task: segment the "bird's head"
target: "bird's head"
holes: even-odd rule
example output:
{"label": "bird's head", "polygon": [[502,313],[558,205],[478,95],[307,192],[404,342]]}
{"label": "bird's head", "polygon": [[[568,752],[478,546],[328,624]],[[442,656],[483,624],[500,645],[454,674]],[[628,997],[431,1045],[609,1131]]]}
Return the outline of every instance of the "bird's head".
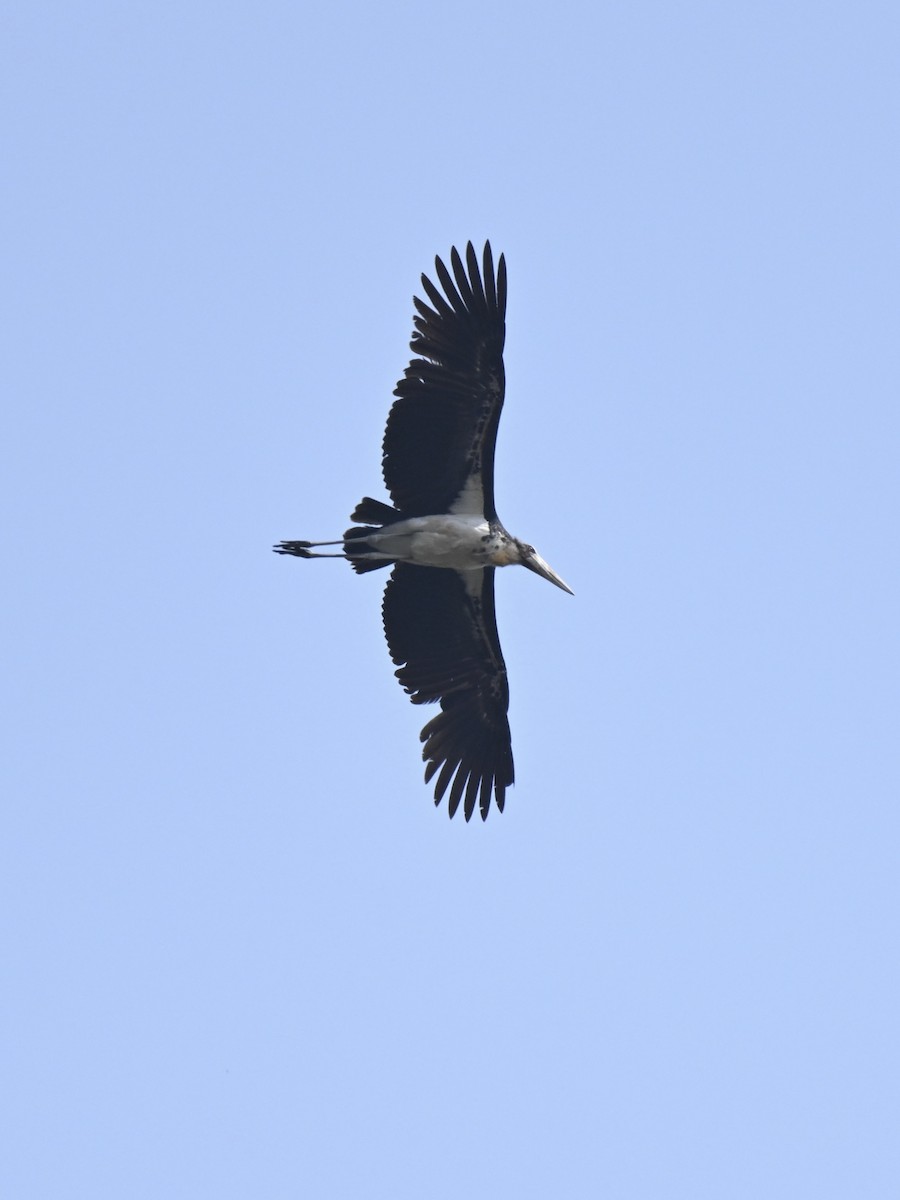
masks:
{"label": "bird's head", "polygon": [[572,590],[552,569],[549,565],[536,551],[533,546],[518,539],[512,538],[517,554],[512,559],[551,582],[569,594],[574,594]]}

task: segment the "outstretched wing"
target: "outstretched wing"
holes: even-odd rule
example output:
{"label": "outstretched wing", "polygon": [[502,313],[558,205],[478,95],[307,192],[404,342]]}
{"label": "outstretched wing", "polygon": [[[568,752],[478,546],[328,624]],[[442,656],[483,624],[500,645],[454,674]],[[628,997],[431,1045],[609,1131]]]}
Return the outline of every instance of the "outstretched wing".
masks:
{"label": "outstretched wing", "polygon": [[431,306],[415,296],[414,334],[409,345],[415,356],[395,389],[396,399],[389,413],[383,444],[383,475],[394,504],[407,517],[453,512],[483,515],[496,520],[493,491],[494,450],[505,387],[503,356],[507,286],[505,260],[501,254],[495,276],[490,243],[485,242],[482,272],[471,241],[467,246],[465,266],[455,246],[450,253],[452,276],[440,258],[435,259],[436,274],[444,294],[423,274],[422,284]]}
{"label": "outstretched wing", "polygon": [[438,804],[449,786],[449,814],[452,818],[462,800],[466,821],[470,820],[478,798],[481,816],[486,819],[493,793],[498,809],[503,811],[506,788],[513,783],[514,771],[507,711],[509,700],[507,674],[497,634],[494,599],[494,568],[465,572],[397,563],[385,591],[383,606],[384,629],[392,659],[399,668],[395,673],[415,704],[440,701],[441,711],[421,732],[426,783],[437,774],[434,803]]}

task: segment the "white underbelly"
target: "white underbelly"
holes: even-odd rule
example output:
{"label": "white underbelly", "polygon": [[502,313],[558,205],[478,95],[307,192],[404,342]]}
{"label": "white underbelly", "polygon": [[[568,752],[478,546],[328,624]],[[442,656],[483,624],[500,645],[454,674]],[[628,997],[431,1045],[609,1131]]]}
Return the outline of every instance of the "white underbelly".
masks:
{"label": "white underbelly", "polygon": [[483,517],[442,515],[411,518],[389,526],[369,540],[378,550],[395,559],[420,565],[463,570],[484,566],[489,551],[490,529]]}

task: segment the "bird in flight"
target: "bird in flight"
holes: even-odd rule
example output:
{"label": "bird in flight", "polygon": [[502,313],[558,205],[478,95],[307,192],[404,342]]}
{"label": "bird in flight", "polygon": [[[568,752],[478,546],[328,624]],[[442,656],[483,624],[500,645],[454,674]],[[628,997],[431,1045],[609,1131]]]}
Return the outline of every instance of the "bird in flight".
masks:
{"label": "bird in flight", "polygon": [[[344,558],[360,574],[392,566],[382,605],[384,631],[398,679],[414,704],[439,703],[441,711],[421,730],[426,784],[436,776],[434,795],[437,806],[449,788],[448,809],[451,819],[461,805],[467,822],[477,807],[485,820],[493,798],[501,813],[514,772],[508,716],[508,680],[496,624],[494,593],[495,568],[519,563],[572,595],[570,588],[529,544],[510,535],[498,519],[494,499],[494,453],[505,388],[503,357],[507,282],[505,258],[501,255],[495,272],[490,244],[486,241],[481,265],[470,241],[463,261],[455,246],[450,253],[450,270],[438,256],[434,264],[439,287],[423,274],[421,280],[427,301],[414,297],[413,357],[395,391],[382,446],[382,475],[393,505],[365,496],[350,516],[354,524],[337,542],[281,541],[275,552],[305,558]],[[340,546],[338,553],[321,552],[320,547]]]}

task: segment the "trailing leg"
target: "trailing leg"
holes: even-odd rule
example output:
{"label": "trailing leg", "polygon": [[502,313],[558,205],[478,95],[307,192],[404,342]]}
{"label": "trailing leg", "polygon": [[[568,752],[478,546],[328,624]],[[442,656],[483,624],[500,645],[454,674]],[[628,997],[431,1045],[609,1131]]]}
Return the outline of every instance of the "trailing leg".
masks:
{"label": "trailing leg", "polygon": [[314,542],[301,540],[299,541],[283,541],[273,547],[274,552],[281,554],[297,556],[303,558],[322,558],[326,557],[337,558],[347,558],[345,553],[324,554],[314,552],[312,548],[320,546],[343,545],[343,541]]}

